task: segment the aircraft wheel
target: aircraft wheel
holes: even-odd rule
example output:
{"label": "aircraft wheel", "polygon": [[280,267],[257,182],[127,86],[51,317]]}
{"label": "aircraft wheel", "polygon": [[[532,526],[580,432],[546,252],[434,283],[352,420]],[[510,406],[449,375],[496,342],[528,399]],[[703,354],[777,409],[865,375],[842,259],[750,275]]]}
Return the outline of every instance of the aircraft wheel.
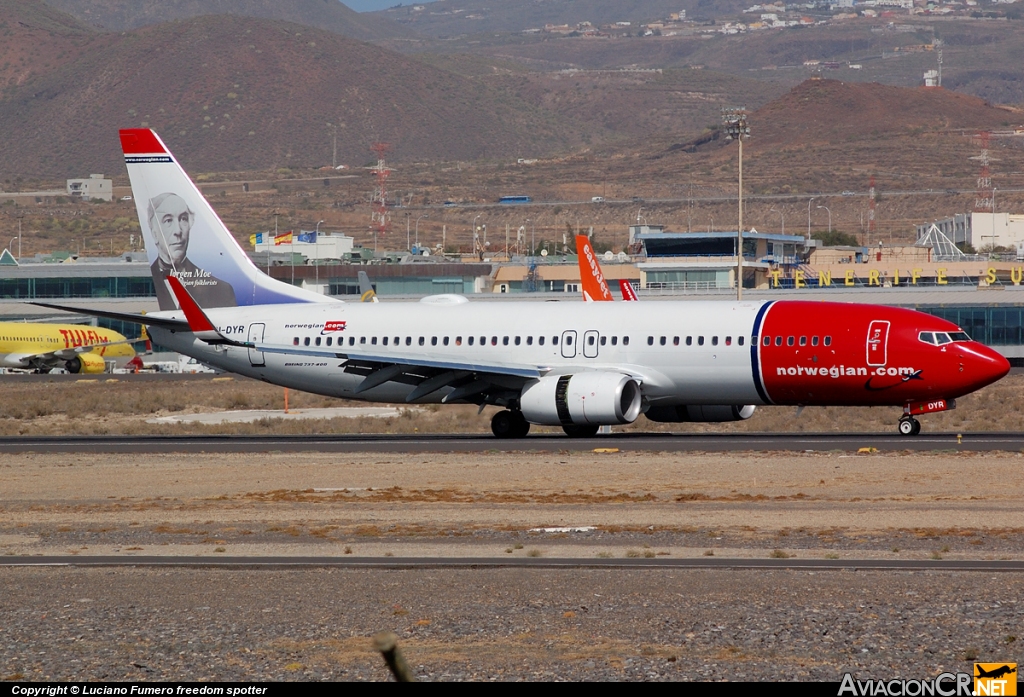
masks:
{"label": "aircraft wheel", "polygon": [[498,411],[492,418],[491,423],[492,432],[496,438],[502,439],[517,438],[521,426],[512,411],[507,410]]}
{"label": "aircraft wheel", "polygon": [[914,426],[913,431],[911,435],[915,435],[915,436],[919,434],[921,430],[921,424],[918,420],[914,420]]}
{"label": "aircraft wheel", "polygon": [[899,433],[902,435],[907,436],[917,435],[920,431],[920,423],[915,419],[909,417],[900,419],[898,426]]}
{"label": "aircraft wheel", "polygon": [[564,432],[571,438],[583,438],[594,437],[597,433],[599,429],[599,425],[564,425],[563,428]]}
{"label": "aircraft wheel", "polygon": [[529,433],[531,425],[525,418],[520,411],[511,411],[516,424],[514,436],[512,437],[520,438],[524,437]]}

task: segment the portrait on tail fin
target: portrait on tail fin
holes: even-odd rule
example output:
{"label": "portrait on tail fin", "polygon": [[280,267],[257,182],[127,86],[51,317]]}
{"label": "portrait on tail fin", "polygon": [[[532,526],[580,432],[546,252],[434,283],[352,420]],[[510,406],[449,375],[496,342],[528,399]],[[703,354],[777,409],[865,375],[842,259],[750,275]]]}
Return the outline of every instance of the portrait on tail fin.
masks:
{"label": "portrait on tail fin", "polygon": [[181,196],[170,192],[157,195],[148,202],[148,221],[157,251],[157,260],[150,265],[160,309],[174,309],[176,305],[165,280],[170,276],[180,279],[200,305],[204,307],[232,307],[238,304],[232,286],[191,262],[187,255],[191,232],[196,219],[195,213]]}

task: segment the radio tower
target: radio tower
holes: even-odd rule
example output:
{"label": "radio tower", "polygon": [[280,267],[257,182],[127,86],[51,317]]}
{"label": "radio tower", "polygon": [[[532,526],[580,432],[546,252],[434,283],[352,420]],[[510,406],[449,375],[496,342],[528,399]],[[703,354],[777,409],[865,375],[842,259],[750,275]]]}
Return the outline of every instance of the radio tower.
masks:
{"label": "radio tower", "polygon": [[981,154],[970,159],[981,161],[981,169],[977,179],[976,196],[974,212],[994,212],[993,192],[989,166],[993,160],[989,155],[989,132],[980,132],[976,138],[982,149]]}
{"label": "radio tower", "polygon": [[374,193],[372,207],[371,228],[374,234],[374,250],[376,253],[378,237],[386,236],[390,222],[390,215],[387,204],[386,183],[391,171],[386,165],[385,155],[390,149],[390,144],[382,142],[372,144],[371,149],[377,156],[377,164],[373,169],[378,183]]}
{"label": "radio tower", "polygon": [[875,239],[876,225],[875,211],[876,205],[876,199],[875,178],[873,174],[870,179],[869,188],[869,205],[868,228],[868,243]]}

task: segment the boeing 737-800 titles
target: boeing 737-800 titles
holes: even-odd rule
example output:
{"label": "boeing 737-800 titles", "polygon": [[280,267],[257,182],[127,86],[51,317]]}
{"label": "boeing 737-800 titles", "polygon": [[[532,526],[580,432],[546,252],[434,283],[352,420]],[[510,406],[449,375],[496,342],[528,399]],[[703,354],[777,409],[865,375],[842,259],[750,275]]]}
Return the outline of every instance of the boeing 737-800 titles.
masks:
{"label": "boeing 737-800 titles", "polygon": [[94,314],[146,324],[154,341],[215,367],[285,386],[337,397],[388,402],[469,403],[505,407],[491,419],[497,437],[524,437],[533,423],[560,426],[570,435],[594,434],[601,425],[630,423],[643,414],[654,422],[727,421],[749,418],[757,405],[889,405],[903,408],[898,430],[909,435],[920,430],[916,415],[953,408],[956,398],[996,381],[1010,370],[1007,360],[948,321],[915,311],[874,305],[796,301],[535,302],[474,303],[459,295],[432,296],[410,303],[346,303],[271,279],[253,264],[155,132],[134,128],[119,133],[160,302],[160,311],[143,316],[95,310]]}

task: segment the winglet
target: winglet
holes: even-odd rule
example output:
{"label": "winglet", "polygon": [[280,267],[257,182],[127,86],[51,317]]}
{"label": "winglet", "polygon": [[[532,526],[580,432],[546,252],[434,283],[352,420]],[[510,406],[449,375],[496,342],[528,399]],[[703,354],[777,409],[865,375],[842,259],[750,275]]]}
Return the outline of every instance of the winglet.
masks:
{"label": "winglet", "polygon": [[610,291],[592,246],[587,235],[577,235],[576,240],[581,279],[581,284],[584,300],[589,301],[612,301],[613,297]]}
{"label": "winglet", "polygon": [[639,299],[635,290],[629,280],[625,279],[620,279],[619,282],[621,295],[624,301],[638,301]]}
{"label": "winglet", "polygon": [[167,276],[167,281],[181,309],[184,313],[191,332],[198,338],[209,343],[223,343],[234,344],[237,343],[227,339],[218,331],[202,309],[198,305],[178,278],[174,276]]}

